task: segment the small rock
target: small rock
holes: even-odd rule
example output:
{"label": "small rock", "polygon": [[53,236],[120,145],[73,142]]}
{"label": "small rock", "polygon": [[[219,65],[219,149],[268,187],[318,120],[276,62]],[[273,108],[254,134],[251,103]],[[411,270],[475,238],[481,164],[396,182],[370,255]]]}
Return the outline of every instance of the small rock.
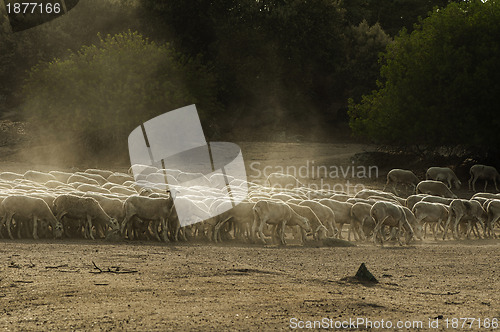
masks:
{"label": "small rock", "polygon": [[378,283],[378,281],[367,268],[365,264],[366,263],[362,263],[359,268],[355,276],[355,278],[362,282],[365,282]]}

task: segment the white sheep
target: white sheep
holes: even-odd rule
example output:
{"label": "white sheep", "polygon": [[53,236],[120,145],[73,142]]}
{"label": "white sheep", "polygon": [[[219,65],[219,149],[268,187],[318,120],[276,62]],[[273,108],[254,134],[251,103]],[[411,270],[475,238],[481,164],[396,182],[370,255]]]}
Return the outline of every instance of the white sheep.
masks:
{"label": "white sheep", "polygon": [[419,194],[417,195],[411,195],[406,198],[406,202],[405,206],[412,210],[414,205],[428,195],[424,194]]}
{"label": "white sheep", "polygon": [[430,180],[441,181],[448,184],[448,188],[451,189],[453,184],[457,190],[460,188],[461,183],[455,173],[450,168],[446,167],[429,167],[426,173],[426,180]]}
{"label": "white sheep", "polygon": [[24,175],[12,172],[1,172],[0,175],[0,179],[3,180],[9,181],[13,181],[17,179],[22,179]]}
{"label": "white sheep", "polygon": [[332,209],[328,206],[320,202],[316,201],[308,200],[302,201],[297,205],[306,206],[311,208],[322,223],[328,229],[329,237],[335,237],[340,236],[340,231],[336,223],[336,216]]}
{"label": "white sheep", "polygon": [[387,181],[383,189],[384,192],[389,184],[393,184],[392,185],[393,192],[397,195],[398,194],[396,188],[397,184],[401,184],[408,185],[412,186],[412,192],[415,192],[416,186],[419,182],[419,180],[415,174],[411,170],[397,169],[393,169],[387,173]]}
{"label": "white sheep", "polygon": [[80,172],[76,172],[75,175],[79,175],[92,179],[96,180],[100,186],[101,186],[108,182],[107,179],[102,176],[98,174],[88,173]]}
{"label": "white sheep", "polygon": [[355,240],[365,240],[366,236],[370,235],[373,230],[375,226],[375,222],[371,216],[370,211],[373,204],[371,204],[364,202],[356,202],[352,205],[350,214],[351,220],[350,227],[348,233],[348,239],[350,242],[350,235],[352,230]]}
{"label": "white sheep", "polygon": [[123,173],[116,172],[107,177],[107,181],[117,184],[122,185],[124,182],[129,181],[134,181],[133,177],[130,176],[130,175]]}
{"label": "white sheep", "polygon": [[[305,218],[307,218],[312,229],[313,239],[318,240],[322,240],[328,237],[328,230],[321,221],[314,211],[308,206],[306,206],[289,203],[288,205],[298,214]],[[305,240],[305,232],[302,228],[302,242],[306,241]]]}
{"label": "white sheep", "polygon": [[90,174],[95,174],[99,175],[104,178],[107,179],[113,172],[108,170],[96,169],[88,169],[83,173]]}
{"label": "white sheep", "polygon": [[[62,237],[62,225],[55,217],[47,204],[42,198],[17,195],[15,196],[9,196],[4,199],[1,204],[1,209],[4,215],[4,221],[10,238],[13,239],[11,231],[11,223],[13,219],[17,221],[24,220],[28,220],[32,221],[32,235],[34,239],[38,239],[38,221],[41,221],[42,229],[47,230],[49,225],[52,229],[53,235],[57,238]],[[18,232],[20,232],[20,225],[18,225]]]}
{"label": "white sheep", "polygon": [[99,184],[96,180],[89,178],[89,177],[78,174],[73,174],[67,179],[67,183],[73,185],[74,183],[85,184],[89,184],[97,186],[99,186]]}
{"label": "white sheep", "polygon": [[57,197],[54,201],[54,208],[57,214],[57,219],[61,221],[63,217],[66,217],[83,222],[86,237],[94,238],[92,231],[92,226],[96,227],[96,233],[101,237],[107,236],[105,234],[98,234],[102,231],[106,232],[110,227],[112,231],[116,231],[120,228],[117,220],[109,216],[102,208],[96,200],[90,197],[82,197],[66,194]]}
{"label": "white sheep", "polygon": [[80,184],[82,185],[78,185],[76,189],[83,192],[91,192],[98,193],[108,194],[112,193],[108,190],[99,186],[87,184]]}
{"label": "white sheep", "polygon": [[303,186],[303,184],[292,175],[279,173],[271,173],[267,178],[265,183],[270,187],[290,189],[297,187]]}
{"label": "white sheep", "polygon": [[346,202],[342,202],[331,199],[322,199],[318,202],[328,207],[333,211],[335,218],[335,228],[339,227],[338,228],[333,235],[330,234],[330,236],[335,236],[338,231],[338,238],[342,239],[342,234],[341,236],[343,225],[346,224],[350,227],[351,221],[351,209],[353,204]]}
{"label": "white sheep", "polygon": [[403,207],[389,202],[378,201],[371,207],[370,214],[376,224],[373,232],[374,234],[373,238],[376,243],[379,234],[382,245],[383,243],[383,237],[381,233],[382,227],[385,225],[398,228],[397,238],[401,246],[402,244],[400,237],[403,230],[405,231],[405,243],[408,244],[413,237],[414,233],[412,228],[408,221]]}
{"label": "white sheep", "polygon": [[497,180],[500,181],[500,175],[496,169],[492,166],[488,166],[477,164],[470,167],[470,173],[471,177],[469,180],[469,191],[471,188],[471,182],[472,184],[472,190],[475,191],[475,184],[478,179],[485,180],[485,184],[484,191],[486,191],[488,181],[493,181],[496,190],[499,191],[497,184]]}
{"label": "white sheep", "polygon": [[437,231],[440,225],[448,219],[448,215],[449,211],[447,206],[439,203],[434,203],[421,201],[415,204],[412,210],[418,223],[434,224],[432,225],[435,227],[431,227],[433,234],[435,240],[437,240]]}
{"label": "white sheep", "polygon": [[253,206],[254,220],[251,233],[253,237],[257,230],[263,244],[266,244],[263,233],[263,229],[266,224],[275,225],[281,225],[280,238],[281,244],[286,244],[284,237],[285,227],[288,224],[292,226],[297,225],[309,232],[311,232],[311,227],[306,219],[298,214],[285,203],[281,202],[265,201],[259,201]]}
{"label": "white sheep", "polygon": [[499,222],[500,218],[500,200],[490,200],[486,205],[486,209],[488,217],[487,227],[486,228],[489,236],[496,238],[496,235],[493,228],[494,228],[495,223]]}
{"label": "white sheep", "polygon": [[403,205],[403,209],[405,213],[406,217],[407,220],[410,225],[411,226],[414,233],[414,237],[420,240],[424,239],[423,238],[423,232],[422,223],[418,222],[414,214],[411,210],[404,206]]}
{"label": "white sheep", "polygon": [[233,208],[223,212],[217,216],[219,220],[215,226],[215,233],[214,238],[215,242],[221,241],[220,230],[227,222],[232,221],[234,229],[234,234],[235,238],[242,237],[248,240],[252,239],[251,231],[251,227],[253,222],[253,210],[254,203],[248,202],[241,202]]}
{"label": "white sheep", "polygon": [[29,170],[25,172],[23,177],[28,180],[39,183],[45,183],[52,180],[56,180],[56,178],[52,175],[48,173],[41,172],[32,170]]}
{"label": "white sheep", "polygon": [[52,175],[59,181],[65,183],[67,183],[67,181],[72,174],[73,176],[73,173],[64,172],[60,171],[51,171],[48,173]]}
{"label": "white sheep", "polygon": [[430,180],[424,180],[426,181],[421,181],[417,186],[417,194],[426,194],[444,197],[447,198],[457,198],[457,197],[443,182]]}
{"label": "white sheep", "polygon": [[363,189],[356,193],[355,198],[369,199],[370,196],[375,196],[384,197],[388,199],[397,201],[403,205],[405,204],[405,200],[398,196],[391,193],[386,192],[377,190],[369,189]]}
{"label": "white sheep", "polygon": [[447,198],[438,196],[428,195],[421,200],[422,202],[439,203],[444,205],[449,206],[454,199],[452,198]]}
{"label": "white sheep", "polygon": [[163,241],[168,242],[167,225],[167,220],[171,213],[173,205],[173,200],[170,198],[153,198],[135,195],[125,199],[124,206],[125,216],[121,226],[121,232],[124,236],[126,229],[129,237],[132,238],[133,224],[132,226],[133,217],[136,217],[140,220],[147,223],[152,222],[152,230],[157,240],[161,241],[158,231],[159,226],[161,226],[161,233]]}
{"label": "white sheep", "polygon": [[123,206],[123,201],[117,198],[112,197],[108,197],[103,195],[92,193],[86,193],[83,197],[90,197],[95,199],[106,213],[112,218],[113,218],[120,222],[125,218],[125,212]]}
{"label": "white sheep", "polygon": [[[449,227],[452,227],[452,235],[456,239],[460,237],[458,230],[458,226],[460,222],[467,222],[467,231],[466,235],[468,239],[469,238],[471,230],[473,230],[472,222],[479,222],[484,231],[485,229],[485,224],[487,221],[488,217],[486,212],[483,208],[480,203],[474,200],[456,199],[451,202],[449,209],[449,213],[448,218],[446,224],[444,228],[443,240],[445,239]],[[480,237],[479,230],[477,236]]]}

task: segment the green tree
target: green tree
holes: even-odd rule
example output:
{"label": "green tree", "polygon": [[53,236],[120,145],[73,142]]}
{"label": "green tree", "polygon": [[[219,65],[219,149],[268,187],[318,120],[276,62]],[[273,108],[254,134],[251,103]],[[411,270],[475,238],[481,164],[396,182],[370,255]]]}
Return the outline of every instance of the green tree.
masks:
{"label": "green tree", "polygon": [[81,145],[84,159],[90,154],[107,155],[114,152],[119,153],[126,151],[128,135],[132,129],[149,119],[170,110],[190,104],[196,103],[205,118],[218,110],[218,104],[215,98],[215,79],[198,60],[183,57],[167,44],[160,45],[149,41],[136,32],[129,32],[101,38],[96,45],[86,46],[64,58],[40,64],[32,69],[24,86],[23,95],[23,114],[28,121],[37,126],[40,139],[57,142],[73,139]]}
{"label": "green tree", "polygon": [[366,136],[381,142],[410,145],[419,144],[428,146],[461,145],[476,149],[495,150],[500,143],[500,115],[497,110],[497,99],[500,94],[500,11],[500,4],[495,1],[469,1],[460,3],[452,3],[445,8],[434,12],[427,18],[410,34],[404,31],[390,44],[382,58],[381,79],[378,83],[378,89],[363,97],[361,103],[357,104],[351,101],[349,109],[351,127],[356,134]]}

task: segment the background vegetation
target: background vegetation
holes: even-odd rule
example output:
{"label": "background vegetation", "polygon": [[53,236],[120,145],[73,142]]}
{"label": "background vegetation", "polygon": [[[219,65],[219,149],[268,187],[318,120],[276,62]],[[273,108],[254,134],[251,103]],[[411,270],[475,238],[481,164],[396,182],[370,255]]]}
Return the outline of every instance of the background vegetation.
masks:
{"label": "background vegetation", "polygon": [[349,119],[355,134],[381,143],[417,146],[461,145],[491,153],[500,137],[495,130],[500,120],[494,103],[499,87],[498,55],[499,5],[494,1],[409,0],[401,1],[352,0],[348,1],[322,0],[192,0],[80,0],[79,4],[66,15],[35,28],[13,34],[6,29],[3,16],[0,32],[0,114],[5,118],[31,121],[43,142],[65,139],[76,141],[83,159],[90,155],[126,155],[126,138],[131,129],[151,117],[187,104],[196,103],[203,117],[202,122],[209,139],[328,139]]}

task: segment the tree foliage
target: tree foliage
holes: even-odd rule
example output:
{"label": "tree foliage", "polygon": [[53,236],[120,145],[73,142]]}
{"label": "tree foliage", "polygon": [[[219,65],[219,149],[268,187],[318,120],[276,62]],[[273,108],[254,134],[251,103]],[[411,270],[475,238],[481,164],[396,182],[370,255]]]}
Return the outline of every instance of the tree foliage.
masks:
{"label": "tree foliage", "polygon": [[138,125],[155,116],[176,108],[195,103],[206,113],[217,112],[218,104],[215,97],[215,79],[198,60],[183,57],[167,44],[159,44],[149,41],[136,32],[128,32],[100,38],[99,42],[94,45],[86,46],[64,58],[37,65],[32,69],[24,87],[24,98],[23,113],[26,119],[38,126],[40,137],[47,137],[57,140],[77,139],[87,152],[96,152],[100,150],[104,153],[126,150],[127,135]]}
{"label": "tree foliage", "polygon": [[452,3],[444,9],[435,11],[427,18],[410,34],[403,30],[382,56],[381,79],[378,83],[378,89],[363,97],[361,103],[357,104],[351,101],[349,112],[351,117],[350,124],[355,133],[370,137],[381,142],[405,144],[421,144],[429,146],[452,145],[460,144],[465,146],[486,149],[492,149],[500,143],[500,116],[497,111],[497,97],[500,93],[500,7],[500,3],[493,1],[471,1],[460,3]]}

